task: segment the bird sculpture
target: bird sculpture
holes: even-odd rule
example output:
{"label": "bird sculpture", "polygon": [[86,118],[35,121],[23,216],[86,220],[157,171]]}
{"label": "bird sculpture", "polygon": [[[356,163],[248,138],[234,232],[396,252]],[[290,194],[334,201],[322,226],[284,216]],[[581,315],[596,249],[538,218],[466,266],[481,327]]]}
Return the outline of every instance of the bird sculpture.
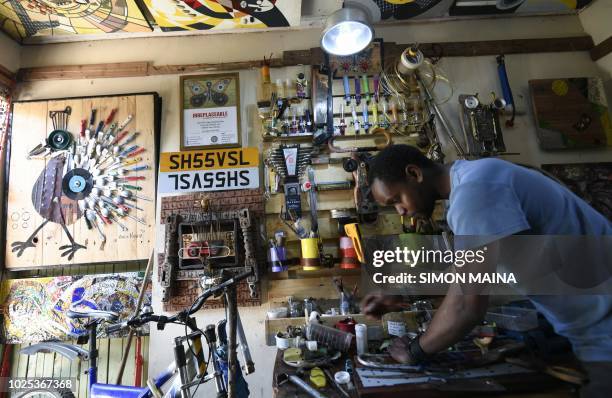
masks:
{"label": "bird sculpture", "polygon": [[32,204],[43,220],[26,241],[12,242],[12,250],[19,258],[27,248],[35,247],[38,241],[37,235],[48,222],[59,224],[68,237],[69,244],[60,246],[61,256],[71,260],[76,252],[87,247],[76,242],[68,227],[83,219],[88,229],[96,229],[100,237],[100,249],[104,249],[106,238],[104,231],[106,225],[116,224],[125,232],[129,228],[121,221],[128,217],[139,223],[146,225],[144,220],[131,214],[133,210],[144,210],[137,206],[139,200],[153,200],[139,194],[141,187],[136,185],[135,181],[144,180],[144,176],[132,175],[139,171],[148,169],[149,165],[143,164],[140,155],[146,148],[131,144],[139,136],[138,132],[129,132],[126,128],[134,116],[130,115],[121,123],[112,123],[118,109],[113,109],[105,120],[101,120],[96,126],[96,110],[92,109],[88,126],[87,119],[81,120],[81,131],[77,139],[67,129],[71,108],[67,107],[63,110],[49,112],[53,128],[46,140],[30,151],[28,157],[43,157],[46,161],[46,165],[32,188]]}

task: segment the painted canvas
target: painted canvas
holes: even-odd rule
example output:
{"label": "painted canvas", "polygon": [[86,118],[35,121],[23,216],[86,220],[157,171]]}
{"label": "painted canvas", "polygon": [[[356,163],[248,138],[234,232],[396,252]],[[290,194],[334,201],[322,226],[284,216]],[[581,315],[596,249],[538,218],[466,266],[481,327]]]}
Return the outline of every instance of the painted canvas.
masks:
{"label": "painted canvas", "polygon": [[445,16],[452,4],[453,0],[369,0],[363,1],[367,4],[372,2],[380,10],[381,20],[387,20],[394,19],[399,20],[403,20],[415,18],[431,18]]}
{"label": "painted canvas", "polygon": [[151,31],[151,27],[136,4],[134,0],[0,0],[0,28],[12,37],[19,41],[32,36],[76,34],[94,34],[120,32],[144,32]]}
{"label": "painted canvas", "polygon": [[[67,340],[85,334],[84,321],[68,319],[65,314],[68,309],[82,310],[93,309],[117,312],[122,320],[131,317],[134,313],[144,275],[136,272],[131,273],[49,277],[44,278],[3,280],[0,291],[1,312],[3,316],[2,327],[3,343],[16,344],[56,340]],[[143,304],[151,303],[151,288],[149,283]],[[101,338],[104,333],[104,328],[100,328]]]}
{"label": "painted canvas", "polygon": [[247,28],[258,28],[296,26],[300,24],[301,10],[301,0],[143,0],[147,7],[156,22],[163,31],[200,30],[221,30]]}
{"label": "painted canvas", "polygon": [[382,41],[378,40],[373,42],[364,50],[356,54],[348,56],[340,56],[330,55],[329,60],[330,68],[333,70],[336,77],[341,77],[345,75],[354,76],[360,76],[363,74],[373,75],[381,72],[383,67],[382,56]]}
{"label": "painted canvas", "polygon": [[544,150],[554,150],[605,147],[612,144],[612,123],[610,119],[609,109],[602,78],[594,78],[580,77],[578,78],[546,79],[529,80],[529,85],[533,109],[537,128],[536,132],[540,148]]}
{"label": "painted canvas", "polygon": [[605,163],[588,163],[566,164],[552,164],[542,165],[542,169],[552,174],[560,180],[571,190],[598,211],[612,221],[612,162]]}
{"label": "painted canvas", "polygon": [[572,12],[582,9],[592,2],[592,0],[492,0],[455,0],[450,10],[450,16],[469,15],[518,14],[556,13],[567,12]]}

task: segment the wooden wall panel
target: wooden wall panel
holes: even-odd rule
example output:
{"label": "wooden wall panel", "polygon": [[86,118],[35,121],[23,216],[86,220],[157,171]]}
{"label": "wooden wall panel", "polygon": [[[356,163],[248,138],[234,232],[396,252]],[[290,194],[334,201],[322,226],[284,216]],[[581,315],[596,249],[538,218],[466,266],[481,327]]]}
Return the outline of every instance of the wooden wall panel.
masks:
{"label": "wooden wall panel", "polygon": [[[8,184],[7,219],[5,263],[8,269],[22,269],[61,265],[103,263],[147,259],[154,245],[156,152],[155,111],[156,94],[135,95],[27,102],[15,103],[11,139],[10,172]],[[103,229],[107,239],[103,249],[97,229],[88,230],[83,216],[67,227],[77,243],[85,245],[86,249],[77,250],[72,260],[62,257],[60,247],[70,243],[60,223],[49,222],[36,234],[34,247],[26,248],[21,256],[11,251],[13,242],[26,241],[44,220],[36,211],[32,202],[32,189],[37,179],[48,163],[48,158],[27,158],[28,152],[47,137],[53,128],[48,112],[52,110],[61,110],[68,106],[72,108],[68,129],[75,137],[79,135],[81,119],[88,119],[92,107],[98,110],[97,122],[107,117],[112,109],[118,108],[114,121],[121,123],[132,113],[133,119],[126,129],[131,133],[137,131],[141,133],[131,145],[137,145],[146,149],[140,156],[144,159],[137,165],[150,165],[148,170],[129,173],[130,176],[144,176],[145,180],[127,182],[143,189],[137,193],[154,201],[137,200],[137,206],[144,210],[130,210],[131,214],[146,221],[146,226],[130,218],[124,217],[119,221],[127,227],[127,231],[123,231],[118,224],[104,225]]]}

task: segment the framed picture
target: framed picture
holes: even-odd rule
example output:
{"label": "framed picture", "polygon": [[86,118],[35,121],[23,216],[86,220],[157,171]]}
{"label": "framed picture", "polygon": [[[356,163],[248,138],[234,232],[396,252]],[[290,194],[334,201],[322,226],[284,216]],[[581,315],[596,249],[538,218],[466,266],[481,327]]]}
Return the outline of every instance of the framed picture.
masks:
{"label": "framed picture", "polygon": [[[9,172],[4,191],[7,221],[3,226],[5,235],[4,266],[10,270],[33,269],[70,265],[125,262],[147,259],[155,245],[155,216],[156,176],[158,168],[157,150],[160,100],[156,93],[132,94],[13,102],[10,148],[5,165]],[[120,212],[108,207],[110,218],[103,214],[94,185],[102,184],[93,174],[105,176],[113,170],[111,158],[102,161],[102,152],[113,153],[113,147],[123,146],[123,161],[132,165],[126,183],[117,183],[118,190],[107,190],[108,180],[103,190],[107,200],[132,203]],[[112,139],[105,139],[94,149],[101,160],[97,163],[71,160],[71,168],[67,166],[72,148],[83,154],[92,141],[79,139],[82,119],[87,119],[91,126],[85,131],[95,135],[96,126],[110,136],[121,131]],[[96,203],[97,211],[82,208],[81,203]],[[63,144],[46,147],[40,142],[50,142]]]}
{"label": "framed picture", "polygon": [[241,147],[240,122],[240,108],[239,77],[238,73],[230,73],[226,74],[180,76],[181,124],[181,139],[180,146],[181,150]]}

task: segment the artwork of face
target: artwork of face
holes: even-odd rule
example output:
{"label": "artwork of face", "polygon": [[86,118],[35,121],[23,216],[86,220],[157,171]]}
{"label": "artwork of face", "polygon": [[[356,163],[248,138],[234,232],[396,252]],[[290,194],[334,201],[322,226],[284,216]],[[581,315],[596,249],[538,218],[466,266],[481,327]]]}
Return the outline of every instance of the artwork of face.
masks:
{"label": "artwork of face", "polygon": [[299,25],[301,13],[301,0],[143,0],[157,23],[163,31],[198,30],[215,30],[249,28],[283,27]]}

